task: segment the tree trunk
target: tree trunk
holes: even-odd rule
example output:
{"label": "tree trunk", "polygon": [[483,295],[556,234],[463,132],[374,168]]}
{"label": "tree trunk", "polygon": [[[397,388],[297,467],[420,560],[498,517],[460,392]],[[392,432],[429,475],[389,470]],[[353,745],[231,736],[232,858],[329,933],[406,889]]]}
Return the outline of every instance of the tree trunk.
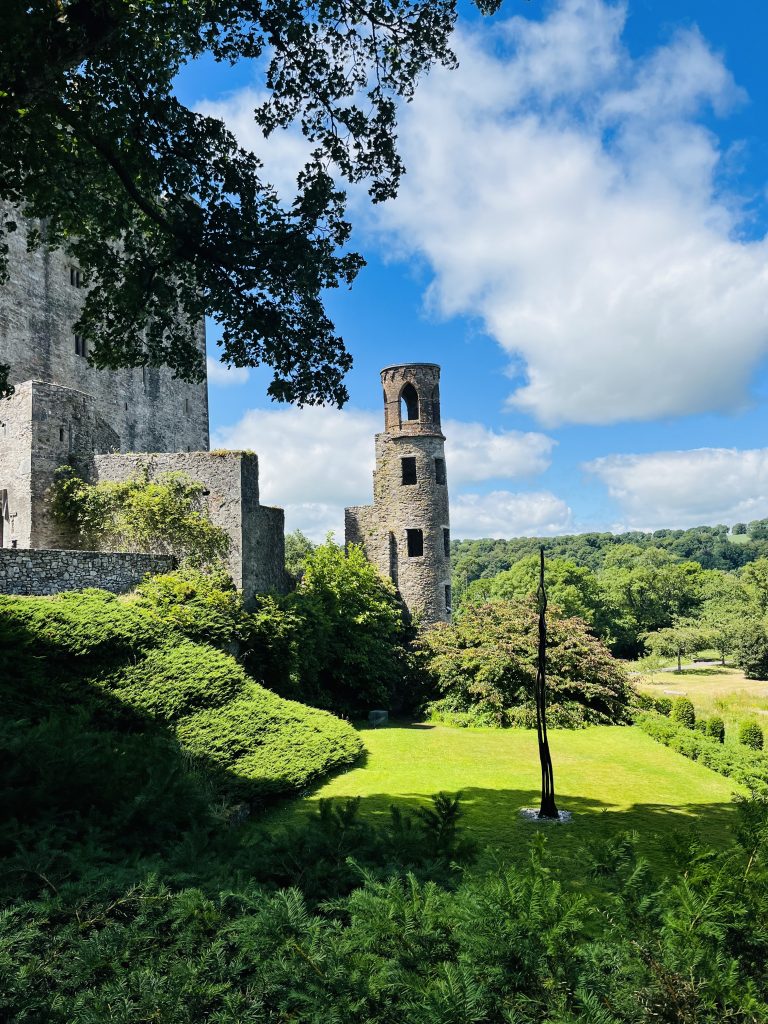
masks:
{"label": "tree trunk", "polygon": [[540,578],[538,591],[539,623],[538,660],[536,682],[536,700],[538,745],[541,768],[541,802],[538,818],[560,818],[555,801],[555,795],[553,769],[548,742],[546,720],[546,615],[547,601],[544,580],[544,550],[543,545],[540,549]]}

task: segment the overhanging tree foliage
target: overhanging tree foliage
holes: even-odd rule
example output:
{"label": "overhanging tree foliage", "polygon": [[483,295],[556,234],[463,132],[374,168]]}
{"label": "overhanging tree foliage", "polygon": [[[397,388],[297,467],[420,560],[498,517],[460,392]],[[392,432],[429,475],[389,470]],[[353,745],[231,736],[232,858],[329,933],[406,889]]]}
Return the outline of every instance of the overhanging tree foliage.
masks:
{"label": "overhanging tree foliage", "polygon": [[[76,330],[90,340],[91,359],[97,367],[168,365],[187,379],[201,379],[203,368],[192,330],[204,313],[215,316],[223,327],[223,360],[237,366],[268,364],[274,372],[268,391],[274,399],[310,403],[346,401],[343,378],[352,361],[323,308],[322,291],[352,282],[364,261],[344,248],[350,233],[343,200],[330,171],[352,182],[368,179],[374,202],[394,196],[403,168],[395,143],[397,99],[411,97],[418,78],[434,63],[454,64],[448,41],[456,19],[456,0],[339,0],[315,3],[286,0],[8,0],[3,6],[0,84],[0,282],[7,273],[7,233],[18,229],[14,209],[45,221],[44,232],[31,243],[65,247],[92,285]],[[263,175],[259,158],[241,148],[222,122],[189,109],[173,94],[173,80],[184,65],[206,55],[223,64],[252,59],[263,76],[264,98],[254,115],[263,134],[298,123],[312,153],[297,182],[296,197],[279,197]],[[497,10],[501,0],[474,0],[484,14]]]}

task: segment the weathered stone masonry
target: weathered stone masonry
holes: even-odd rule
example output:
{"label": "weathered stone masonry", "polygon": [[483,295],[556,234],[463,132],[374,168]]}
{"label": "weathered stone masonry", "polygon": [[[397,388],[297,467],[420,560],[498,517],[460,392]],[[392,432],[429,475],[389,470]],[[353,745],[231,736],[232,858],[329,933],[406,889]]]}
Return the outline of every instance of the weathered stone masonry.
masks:
{"label": "weathered stone masonry", "polygon": [[171,571],[176,563],[172,556],[137,553],[112,553],[70,550],[1,549],[0,554],[0,594],[48,596],[70,590],[96,587],[116,593],[126,592],[142,581],[147,574],[159,574]]}
{"label": "weathered stone masonry", "polygon": [[408,609],[425,624],[450,620],[450,598],[449,505],[443,434],[441,429],[439,388],[440,368],[434,364],[403,364],[385,368],[381,373],[385,410],[385,431],[376,435],[376,467],[374,473],[374,505],[348,508],[345,513],[345,534],[347,543],[361,543],[369,560],[392,579]]}
{"label": "weathered stone masonry", "polygon": [[[0,549],[69,549],[77,543],[51,516],[46,497],[60,465],[71,464],[88,481],[123,480],[145,469],[152,475],[181,470],[205,486],[209,516],[231,536],[231,550],[228,569],[249,603],[258,592],[285,589],[283,511],[259,505],[258,461],[254,453],[209,451],[207,383],[190,384],[174,378],[170,369],[150,367],[115,371],[96,370],[87,363],[87,344],[73,332],[87,292],[79,269],[60,251],[26,250],[26,227],[19,217],[20,230],[9,236],[10,280],[0,288],[0,363],[8,363],[16,394],[0,403]],[[22,560],[15,556],[13,577],[19,587],[21,568],[45,570],[46,578],[58,567],[63,573],[73,552],[67,550],[62,558]],[[86,585],[99,585],[96,570],[108,565],[100,555]],[[205,354],[205,334],[202,322],[196,336],[200,353]],[[82,567],[90,556],[84,552],[76,564]],[[108,574],[103,584],[112,589]]]}
{"label": "weathered stone masonry", "polygon": [[252,452],[215,451],[211,452],[100,455],[94,456],[91,477],[95,483],[101,480],[124,481],[145,470],[151,479],[168,472],[182,472],[203,484],[208,493],[205,497],[209,519],[228,533],[231,544],[227,567],[236,586],[242,590],[248,604],[256,593],[273,591],[282,592],[288,587],[285,571],[284,513],[281,508],[263,506],[259,504],[258,457]]}

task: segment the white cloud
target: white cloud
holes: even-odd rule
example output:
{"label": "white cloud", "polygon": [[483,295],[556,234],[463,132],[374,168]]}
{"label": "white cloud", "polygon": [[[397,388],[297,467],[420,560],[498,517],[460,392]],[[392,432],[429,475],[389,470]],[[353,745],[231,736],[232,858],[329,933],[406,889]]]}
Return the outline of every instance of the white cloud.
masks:
{"label": "white cloud", "polygon": [[466,423],[450,420],[443,425],[446,436],[446,452],[451,482],[457,485],[496,478],[528,476],[543,472],[550,465],[552,449],[557,442],[542,433],[513,431],[494,431],[478,423]]}
{"label": "white cloud", "polygon": [[229,367],[218,360],[208,356],[206,361],[207,369],[207,375],[209,383],[221,386],[228,386],[246,383],[250,375],[247,367]]}
{"label": "white cloud", "polygon": [[[382,415],[355,409],[308,408],[249,409],[237,424],[215,431],[213,447],[254,449],[259,456],[261,501],[286,508],[287,529],[299,528],[317,540],[329,530],[334,530],[339,538],[343,537],[343,510],[347,506],[372,502],[372,473],[374,466],[374,434],[382,429]],[[493,431],[480,424],[449,421],[445,423],[447,464],[453,499],[461,501],[458,490],[467,483],[535,475],[548,467],[554,440],[536,432]]]}
{"label": "white cloud", "polygon": [[456,40],[462,65],[457,72],[434,71],[402,113],[400,139],[408,171],[397,200],[380,208],[378,226],[401,257],[424,256],[434,272],[428,303],[442,315],[473,314],[525,372],[509,403],[549,424],[567,421],[596,424],[737,407],[744,402],[751,372],[768,347],[768,242],[739,240],[739,207],[717,189],[721,155],[718,139],[700,123],[707,106],[722,114],[743,98],[722,61],[695,30],[682,32],[644,59],[634,59],[620,44],[626,9],[596,0],[564,0],[544,22],[517,18],[461,33]]}
{"label": "white cloud", "polygon": [[555,535],[571,531],[573,527],[571,510],[565,502],[550,492],[530,492],[514,493],[500,489],[487,494],[461,494],[451,502],[451,530],[454,537],[469,538]]}
{"label": "white cloud", "polygon": [[584,468],[607,486],[610,495],[618,502],[627,529],[685,528],[689,526],[747,521],[768,516],[768,449],[743,450],[719,448],[703,448],[687,451],[671,451],[637,455],[629,454],[606,456],[586,463]]}

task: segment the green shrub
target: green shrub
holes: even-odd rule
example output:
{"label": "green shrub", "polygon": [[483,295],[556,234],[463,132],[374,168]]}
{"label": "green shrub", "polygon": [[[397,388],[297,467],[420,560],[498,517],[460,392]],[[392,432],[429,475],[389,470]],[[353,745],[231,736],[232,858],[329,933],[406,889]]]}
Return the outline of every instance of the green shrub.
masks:
{"label": "green shrub", "polygon": [[203,572],[190,566],[184,566],[171,573],[147,577],[134,591],[130,602],[162,622],[165,627],[188,638],[223,647],[236,645],[247,630],[249,617],[243,606],[242,596],[236,589],[230,577],[221,568]]}
{"label": "green shrub", "polygon": [[655,699],[655,708],[659,713],[668,717],[671,715],[673,703],[671,697],[660,697]]}
{"label": "green shrub", "polygon": [[0,873],[0,886],[4,892],[18,892],[30,885],[35,892],[41,884],[37,871],[65,878],[82,870],[81,861],[119,859],[128,851],[155,854],[168,848],[182,833],[210,822],[211,792],[203,777],[190,771],[174,737],[136,731],[123,733],[98,727],[86,708],[53,712],[38,723],[0,718],[0,765],[4,781],[0,791],[0,813],[3,823],[0,856],[13,859],[18,874]]}
{"label": "green shrub", "polygon": [[[87,709],[94,726],[119,732],[147,730],[147,718],[173,728],[214,784],[246,798],[293,791],[340,765],[353,762],[363,747],[352,727],[328,714],[287,701],[253,683],[233,657],[212,647],[184,639],[180,632],[187,615],[175,608],[172,595],[180,587],[183,594],[192,593],[192,603],[211,601],[218,608],[217,586],[207,589],[198,581],[181,576],[147,585],[135,601],[95,590],[64,594],[54,598],[0,597],[0,636],[6,664],[14,651],[14,670],[0,678],[2,707],[7,715],[43,718],[53,709]],[[211,623],[224,621],[230,612],[222,612],[222,619],[208,616],[205,632],[223,634]]]}
{"label": "green shrub", "polygon": [[[441,694],[454,711],[475,711],[499,725],[508,724],[515,708],[533,711],[538,637],[538,616],[532,600],[511,601],[498,599],[484,604],[468,604],[453,624],[439,624],[421,637],[427,665]],[[570,728],[591,724],[612,724],[630,721],[634,706],[634,694],[623,667],[580,619],[551,617],[548,632],[548,719],[550,724]],[[530,714],[516,719],[530,721]]]}
{"label": "green shrub", "polygon": [[679,696],[674,699],[672,706],[670,717],[673,721],[683,725],[690,729],[694,728],[696,720],[695,711],[693,704],[687,697]]}
{"label": "green shrub", "polygon": [[764,745],[764,737],[762,728],[757,722],[751,721],[745,721],[740,724],[738,736],[741,744],[754,750],[762,750]]}
{"label": "green shrub", "polygon": [[[3,982],[0,991],[0,1019],[45,1024],[161,1022],[167,1024],[286,1022],[365,1024],[503,1024],[655,1024],[758,1024],[768,1013],[766,968],[768,883],[763,856],[768,813],[763,801],[743,802],[737,841],[721,851],[694,846],[660,884],[641,855],[638,836],[626,834],[576,850],[568,866],[578,877],[571,881],[549,854],[550,841],[538,829],[515,861],[453,882],[453,887],[381,869],[391,844],[379,841],[378,871],[360,872],[358,886],[315,910],[298,886],[272,891],[250,879],[212,891],[194,882],[172,888],[153,878],[120,888],[113,883],[83,897],[49,890],[35,900],[17,900],[0,919]],[[371,843],[351,805],[320,810],[321,825],[305,842],[282,847],[287,871],[315,883],[314,862],[324,866],[321,884],[334,893],[337,864],[344,882],[358,842],[367,853]],[[396,837],[426,846],[443,865],[456,851],[454,800],[446,798]]]}
{"label": "green shrub", "polygon": [[716,716],[712,716],[707,723],[707,735],[716,740],[720,743],[724,743],[725,739],[725,724],[723,718]]}
{"label": "green shrub", "polygon": [[13,628],[35,646],[35,654],[58,659],[65,657],[85,657],[92,662],[134,656],[162,643],[166,634],[160,621],[146,614],[144,610],[108,592],[96,589],[86,590],[62,593],[54,597],[32,597],[0,596],[0,613],[6,630]]}
{"label": "green shrub", "polygon": [[761,753],[750,749],[728,746],[709,736],[703,736],[685,726],[653,713],[646,713],[638,716],[637,725],[655,740],[723,775],[734,779],[763,797],[768,797],[768,759]]}
{"label": "green shrub", "polygon": [[698,732],[700,732],[705,735],[708,735],[708,719],[701,717],[696,717],[694,725],[694,729]]}
{"label": "green shrub", "polygon": [[288,689],[277,687],[281,695],[346,714],[355,714],[374,708],[395,708],[409,691],[412,666],[407,650],[413,632],[405,621],[393,584],[368,561],[359,547],[353,545],[347,550],[329,541],[307,555],[304,560],[304,572],[296,591],[285,600],[285,608],[295,617],[294,644],[297,660],[296,671]]}
{"label": "green shrub", "polygon": [[260,796],[304,788],[329,770],[354,762],[362,751],[362,742],[352,727],[328,713],[283,699],[253,683],[249,683],[238,698],[219,708],[201,711],[182,720],[178,725],[177,734],[182,748],[227,772],[225,786],[246,796]]}
{"label": "green shrub", "polygon": [[205,708],[217,708],[236,697],[248,683],[248,677],[233,658],[209,646],[185,641],[178,642],[152,651],[144,658],[123,668],[111,681],[114,695],[131,708],[163,721],[172,722],[192,712]]}

